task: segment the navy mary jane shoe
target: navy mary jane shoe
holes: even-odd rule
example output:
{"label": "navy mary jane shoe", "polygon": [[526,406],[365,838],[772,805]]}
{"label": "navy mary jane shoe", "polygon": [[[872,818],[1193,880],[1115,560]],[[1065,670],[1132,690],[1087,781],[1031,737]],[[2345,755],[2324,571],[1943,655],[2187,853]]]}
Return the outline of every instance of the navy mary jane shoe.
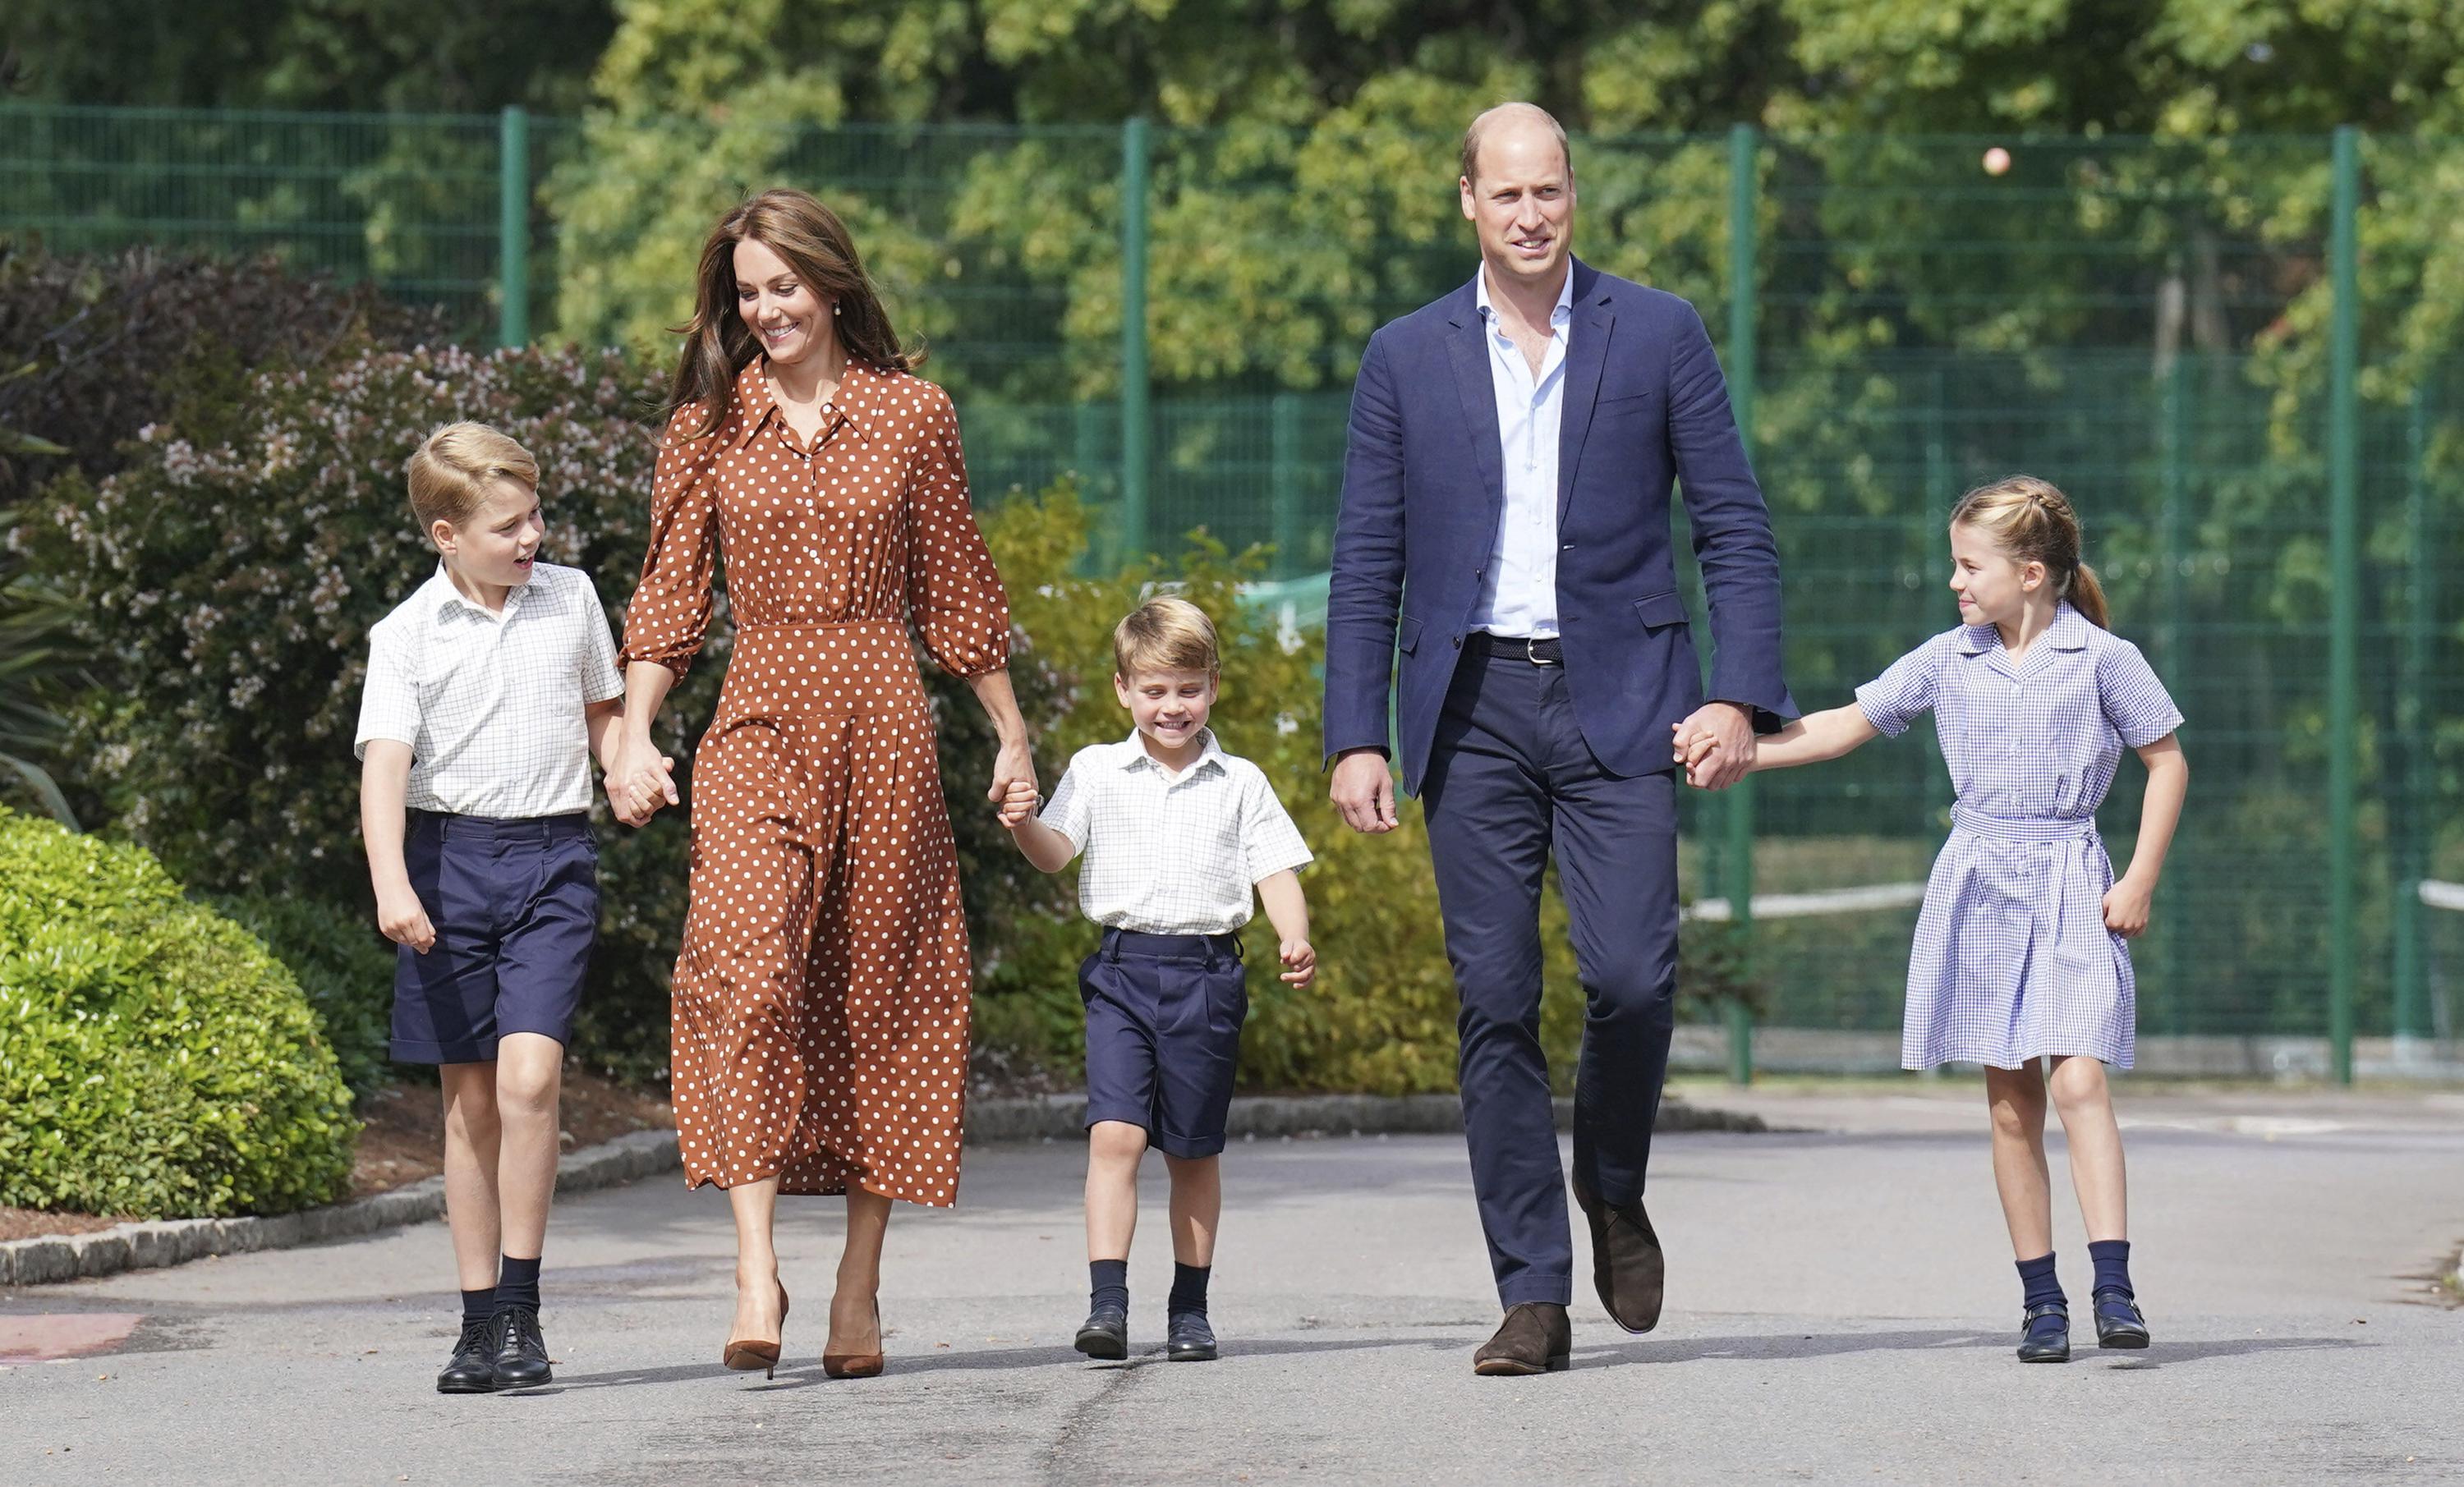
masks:
{"label": "navy mary jane shoe", "polygon": [[2069,1317],[2065,1301],[2049,1301],[2028,1308],[2024,1316],[2023,1335],[2016,1351],[2020,1361],[2027,1363],[2064,1363],[2070,1358]]}
{"label": "navy mary jane shoe", "polygon": [[2094,1317],[2101,1348],[2142,1349],[2149,1346],[2150,1335],[2147,1326],[2132,1297],[2118,1290],[2103,1290],[2094,1296]]}

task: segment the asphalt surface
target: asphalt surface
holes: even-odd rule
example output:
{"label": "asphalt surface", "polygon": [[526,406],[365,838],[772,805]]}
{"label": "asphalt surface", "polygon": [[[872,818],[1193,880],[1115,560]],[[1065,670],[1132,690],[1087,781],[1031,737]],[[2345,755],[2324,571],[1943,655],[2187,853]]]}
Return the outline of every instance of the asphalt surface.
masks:
{"label": "asphalt surface", "polygon": [[[827,1381],[818,1364],[840,1204],[790,1201],[781,1242],[798,1306],[776,1381],[720,1370],[733,1257],[722,1198],[662,1179],[561,1204],[548,1245],[546,1325],[558,1380],[527,1395],[438,1397],[430,1382],[455,1333],[442,1226],[0,1296],[0,1483],[508,1483],[1282,1481],[1436,1482],[2453,1481],[2464,1477],[2464,1322],[2429,1280],[2464,1238],[2464,1095],[2125,1095],[2137,1279],[2157,1341],[2146,1353],[2100,1354],[2083,1313],[2071,1365],[2030,1367],[2012,1357],[2018,1296],[1989,1178],[1980,1097],[1951,1082],[1881,1093],[1697,1095],[1814,1129],[1771,1135],[1664,1135],[1656,1152],[1649,1206],[1670,1254],[1670,1309],[1658,1332],[1630,1339],[1578,1294],[1573,1370],[1522,1381],[1474,1378],[1468,1357],[1496,1318],[1459,1139],[1408,1137],[1236,1144],[1212,1309],[1227,1356],[1205,1366],[1156,1357],[1170,1267],[1157,1170],[1133,1271],[1133,1360],[1089,1366],[1067,1347],[1085,1302],[1078,1149],[1067,1144],[973,1148],[956,1213],[898,1213],[883,1297],[891,1367],[874,1381]],[[2089,1278],[2074,1204],[2057,1190],[2058,1249],[2075,1301]]]}

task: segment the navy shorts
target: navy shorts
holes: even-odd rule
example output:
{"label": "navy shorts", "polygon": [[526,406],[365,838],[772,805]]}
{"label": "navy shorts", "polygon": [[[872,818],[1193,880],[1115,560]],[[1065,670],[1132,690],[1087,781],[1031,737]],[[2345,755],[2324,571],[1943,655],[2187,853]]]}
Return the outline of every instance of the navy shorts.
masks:
{"label": "navy shorts", "polygon": [[390,1058],[403,1063],[451,1063],[494,1061],[503,1034],[535,1032],[566,1044],[598,925],[597,851],[585,815],[503,820],[415,811],[410,814],[404,850],[410,880],[436,934],[427,954],[399,946]]}
{"label": "navy shorts", "polygon": [[1106,929],[1099,951],[1081,965],[1080,979],[1087,1018],[1088,1126],[1103,1121],[1124,1122],[1146,1129],[1150,1144],[1173,1156],[1198,1159],[1223,1149],[1241,1033],[1248,1003],[1238,935],[1157,935]]}

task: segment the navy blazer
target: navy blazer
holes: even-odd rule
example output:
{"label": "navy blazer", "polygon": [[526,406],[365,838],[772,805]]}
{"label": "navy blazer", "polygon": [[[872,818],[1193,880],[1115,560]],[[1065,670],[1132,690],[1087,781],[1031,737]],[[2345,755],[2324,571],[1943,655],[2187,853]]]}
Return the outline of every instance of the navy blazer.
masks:
{"label": "navy blazer", "polygon": [[[1573,261],[1571,342],[1564,369],[1555,587],[1567,684],[1586,744],[1614,775],[1671,770],[1671,727],[1701,706],[1705,693],[1669,545],[1671,482],[1681,486],[1706,593],[1714,647],[1709,697],[1748,706],[1763,732],[1798,715],[1782,679],[1781,578],[1767,510],[1741,442],[1720,367],[1701,317],[1687,301],[1596,271]],[[1393,710],[1405,790],[1417,794],[1503,515],[1502,448],[1485,329],[1469,281],[1452,295],[1380,328],[1365,349],[1353,394],[1328,605],[1324,742],[1328,757],[1360,746],[1389,750],[1389,680],[1399,677]]]}

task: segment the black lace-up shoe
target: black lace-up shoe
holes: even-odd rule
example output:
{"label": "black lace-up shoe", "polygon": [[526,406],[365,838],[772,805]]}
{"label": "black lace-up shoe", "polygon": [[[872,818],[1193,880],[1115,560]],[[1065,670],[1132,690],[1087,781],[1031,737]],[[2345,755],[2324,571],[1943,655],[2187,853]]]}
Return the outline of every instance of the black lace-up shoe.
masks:
{"label": "black lace-up shoe", "polygon": [[470,1393],[494,1391],[497,1387],[493,1367],[495,1328],[492,1322],[482,1321],[465,1323],[449,1364],[437,1376],[436,1387],[439,1393]]}
{"label": "black lace-up shoe", "polygon": [[536,1308],[517,1305],[498,1308],[490,1324],[495,1346],[493,1358],[493,1382],[498,1389],[534,1387],[551,1382],[553,1375]]}

